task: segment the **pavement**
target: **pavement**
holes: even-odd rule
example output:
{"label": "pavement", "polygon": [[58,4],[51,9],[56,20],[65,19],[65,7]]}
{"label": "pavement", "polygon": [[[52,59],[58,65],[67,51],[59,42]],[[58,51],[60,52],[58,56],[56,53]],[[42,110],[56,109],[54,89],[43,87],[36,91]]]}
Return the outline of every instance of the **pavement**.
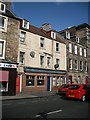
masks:
{"label": "pavement", "polygon": [[56,91],[41,91],[43,92],[39,92],[25,93],[20,93],[13,96],[0,96],[0,101],[8,100],[12,100],[25,99],[36,98],[40,98],[45,97],[52,96],[56,95]]}

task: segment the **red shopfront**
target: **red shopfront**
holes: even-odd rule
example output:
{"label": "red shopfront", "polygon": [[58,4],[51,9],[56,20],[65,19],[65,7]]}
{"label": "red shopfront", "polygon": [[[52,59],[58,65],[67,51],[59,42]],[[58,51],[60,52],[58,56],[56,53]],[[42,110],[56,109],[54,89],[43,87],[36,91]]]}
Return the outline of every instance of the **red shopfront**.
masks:
{"label": "red shopfront", "polygon": [[17,70],[17,64],[13,63],[15,64],[9,63],[0,63],[0,93],[3,95],[15,95],[16,93],[16,84]]}

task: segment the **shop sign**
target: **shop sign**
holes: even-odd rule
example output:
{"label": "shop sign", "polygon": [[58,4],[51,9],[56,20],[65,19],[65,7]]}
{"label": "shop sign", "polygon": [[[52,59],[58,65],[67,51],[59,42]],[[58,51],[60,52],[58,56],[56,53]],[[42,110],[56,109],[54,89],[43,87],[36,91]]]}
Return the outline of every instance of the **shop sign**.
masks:
{"label": "shop sign", "polygon": [[57,70],[50,70],[46,69],[48,70],[42,69],[36,69],[28,67],[26,67],[25,66],[24,71],[28,72],[26,71],[33,72],[42,73],[46,73],[51,76],[51,74],[65,74],[66,72],[65,71]]}
{"label": "shop sign", "polygon": [[18,65],[14,64],[2,63],[0,63],[0,67],[7,68],[17,68],[17,66]]}

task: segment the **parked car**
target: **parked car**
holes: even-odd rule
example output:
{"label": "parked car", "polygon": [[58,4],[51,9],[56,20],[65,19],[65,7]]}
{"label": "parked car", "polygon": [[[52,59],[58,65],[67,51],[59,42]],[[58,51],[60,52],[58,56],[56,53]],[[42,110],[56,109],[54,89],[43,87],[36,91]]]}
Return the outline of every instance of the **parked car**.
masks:
{"label": "parked car", "polygon": [[89,99],[90,101],[90,85],[86,84],[74,84],[70,85],[68,90],[66,94],[67,99],[68,98],[72,98],[77,99],[84,101],[87,99]]}
{"label": "parked car", "polygon": [[68,90],[68,89],[70,85],[71,84],[64,84],[59,87],[58,88],[57,93],[60,95],[65,95]]}

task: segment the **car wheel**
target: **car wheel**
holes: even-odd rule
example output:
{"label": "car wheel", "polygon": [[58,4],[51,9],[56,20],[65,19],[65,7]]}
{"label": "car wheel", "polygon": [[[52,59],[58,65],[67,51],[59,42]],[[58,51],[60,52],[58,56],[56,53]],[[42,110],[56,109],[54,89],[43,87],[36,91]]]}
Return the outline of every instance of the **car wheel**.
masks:
{"label": "car wheel", "polygon": [[82,96],[82,101],[84,102],[86,99],[85,95]]}

